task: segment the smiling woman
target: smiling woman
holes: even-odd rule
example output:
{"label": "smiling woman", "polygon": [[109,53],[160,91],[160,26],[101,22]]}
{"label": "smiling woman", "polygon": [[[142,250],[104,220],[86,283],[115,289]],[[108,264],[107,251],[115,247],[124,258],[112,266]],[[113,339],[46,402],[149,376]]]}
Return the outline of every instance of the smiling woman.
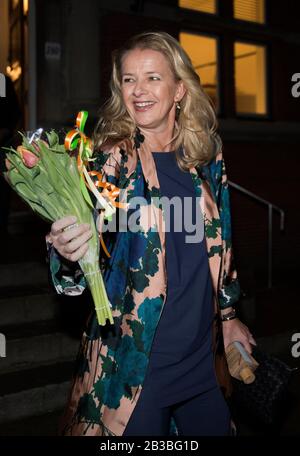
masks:
{"label": "smiling woman", "polygon": [[[103,176],[103,180],[119,187],[130,212],[137,197],[141,199],[139,229],[106,232],[109,258],[99,257],[108,297],[112,305],[113,324],[98,326],[95,314],[91,313],[81,343],[69,399],[61,424],[61,433],[65,435],[229,435],[233,429],[229,411],[224,397],[230,395],[230,381],[224,349],[234,340],[240,341],[249,352],[255,342],[248,328],[237,318],[232,306],[237,303],[240,293],[236,270],[233,263],[228,186],[220,139],[216,131],[216,117],[210,101],[203,90],[189,58],[176,39],[164,32],[148,32],[134,37],[113,54],[113,66],[111,80],[111,97],[103,107],[94,137],[94,169]],[[71,294],[72,288],[87,287],[83,276],[76,263],[72,269],[64,264],[64,253],[71,247],[78,258],[90,235],[88,228],[79,226],[68,229],[68,242],[53,228],[50,263],[53,280],[60,292]],[[175,198],[180,202],[190,200],[187,216],[195,229],[203,233],[191,242],[187,241],[186,219],[176,228],[177,222],[186,217],[186,210],[179,214],[166,208],[161,200],[172,202]],[[65,229],[69,222],[65,219],[59,222]],[[146,223],[150,215],[151,224]]]}
{"label": "smiling woman", "polygon": [[122,81],[121,85],[122,95],[125,105],[130,116],[135,124],[139,125],[140,129],[146,129],[151,132],[154,150],[160,150],[165,147],[166,138],[160,145],[157,140],[164,140],[160,132],[168,132],[173,128],[175,120],[176,104],[182,100],[186,90],[182,81],[177,81],[172,73],[170,66],[162,53],[151,49],[136,49],[125,54],[122,60]]}

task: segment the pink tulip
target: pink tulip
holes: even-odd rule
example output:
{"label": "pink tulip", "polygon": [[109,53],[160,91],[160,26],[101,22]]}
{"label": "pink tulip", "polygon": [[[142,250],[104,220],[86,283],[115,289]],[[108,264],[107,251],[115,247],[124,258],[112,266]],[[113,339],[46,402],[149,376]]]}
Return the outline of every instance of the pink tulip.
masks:
{"label": "pink tulip", "polygon": [[22,160],[26,167],[31,168],[32,168],[38,163],[39,159],[39,157],[35,155],[35,154],[21,146],[17,146],[17,151],[20,153]]}
{"label": "pink tulip", "polygon": [[[38,145],[34,140],[32,143],[31,143],[33,147],[34,147],[38,154],[39,156],[40,149]],[[39,139],[39,142],[44,144],[47,148],[49,148],[49,144],[45,141],[41,139]]]}
{"label": "pink tulip", "polygon": [[5,163],[7,171],[8,170],[10,170],[11,166],[11,164],[9,160],[7,159],[5,159]]}

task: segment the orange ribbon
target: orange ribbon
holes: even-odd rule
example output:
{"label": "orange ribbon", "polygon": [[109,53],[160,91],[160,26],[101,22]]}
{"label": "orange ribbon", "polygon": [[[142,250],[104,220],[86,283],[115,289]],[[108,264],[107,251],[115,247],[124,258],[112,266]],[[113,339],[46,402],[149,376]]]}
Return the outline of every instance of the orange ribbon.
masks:
{"label": "orange ribbon", "polygon": [[[84,129],[88,115],[87,111],[80,111],[77,116],[75,129],[68,132],[65,138],[65,149],[72,151],[79,145],[79,151],[77,157],[77,166],[80,174],[81,182],[81,189],[88,204],[92,206],[91,200],[86,189],[86,187],[93,193],[101,205],[100,196],[97,194],[99,186],[103,188],[102,192],[98,192],[108,203],[104,210],[111,213],[106,217],[111,220],[113,210],[112,206],[120,208],[126,208],[127,204],[120,203],[115,201],[119,195],[120,189],[114,185],[108,182],[102,182],[103,177],[102,174],[96,171],[87,171],[86,165],[89,161],[93,161],[92,157],[92,141],[84,134]],[[111,257],[105,245],[100,232],[99,236],[102,247],[108,257]],[[95,182],[88,176],[96,176],[97,180]]]}
{"label": "orange ribbon", "polygon": [[[128,204],[115,201],[117,197],[118,197],[120,193],[120,189],[112,183],[106,181],[102,181],[103,176],[100,172],[94,171],[89,171],[88,174],[92,177],[96,176],[97,180],[93,182],[96,188],[102,187],[103,189],[100,195],[109,200],[115,207],[122,208],[126,208]],[[106,254],[109,258],[111,257],[105,245],[100,231],[99,235],[101,244]],[[90,189],[89,183],[85,180],[86,186]]]}
{"label": "orange ribbon", "polygon": [[120,193],[120,189],[112,183],[105,181],[103,183],[102,178],[103,178],[101,173],[96,171],[91,171],[87,173],[91,176],[97,176],[97,180],[94,183],[97,188],[102,186],[103,190],[100,194],[106,197],[110,200],[113,205],[119,208],[126,208],[128,204],[115,201],[117,197],[118,197]]}

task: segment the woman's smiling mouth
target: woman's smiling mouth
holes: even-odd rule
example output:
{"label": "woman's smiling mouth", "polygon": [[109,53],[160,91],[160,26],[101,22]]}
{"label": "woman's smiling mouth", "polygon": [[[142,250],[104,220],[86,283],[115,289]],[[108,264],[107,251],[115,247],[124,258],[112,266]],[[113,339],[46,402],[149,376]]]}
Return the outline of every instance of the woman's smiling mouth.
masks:
{"label": "woman's smiling mouth", "polygon": [[135,102],[133,103],[135,110],[139,112],[143,112],[149,110],[155,103],[156,102],[149,101],[146,101],[142,102]]}

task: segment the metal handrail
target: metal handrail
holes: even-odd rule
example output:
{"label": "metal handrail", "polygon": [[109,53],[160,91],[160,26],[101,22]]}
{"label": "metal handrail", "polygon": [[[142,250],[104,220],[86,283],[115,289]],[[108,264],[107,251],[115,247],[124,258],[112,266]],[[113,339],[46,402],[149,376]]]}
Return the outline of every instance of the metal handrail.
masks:
{"label": "metal handrail", "polygon": [[241,186],[231,181],[227,181],[229,185],[244,194],[267,206],[268,206],[268,289],[272,288],[272,272],[273,266],[272,249],[273,227],[273,211],[276,211],[280,213],[280,230],[283,231],[285,224],[285,212],[279,207],[252,192]]}

